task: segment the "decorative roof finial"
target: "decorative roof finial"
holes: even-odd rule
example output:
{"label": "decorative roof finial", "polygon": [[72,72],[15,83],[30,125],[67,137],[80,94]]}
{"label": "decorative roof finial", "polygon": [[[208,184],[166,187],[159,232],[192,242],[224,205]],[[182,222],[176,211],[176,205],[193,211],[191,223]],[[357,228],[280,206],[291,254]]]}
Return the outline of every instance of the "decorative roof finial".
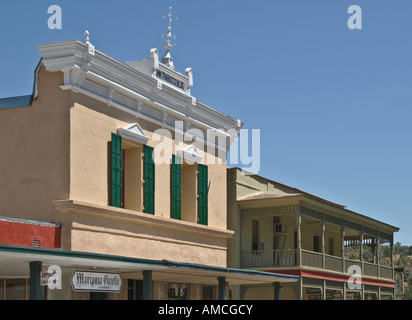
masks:
{"label": "decorative roof finial", "polygon": [[86,43],[88,52],[88,54],[94,56],[95,54],[95,48],[90,42],[89,34],[90,36],[90,34],[88,30],[87,29],[84,33]]}
{"label": "decorative roof finial", "polygon": [[[169,10],[169,16],[168,14],[169,19],[169,23],[167,31],[166,39],[166,43],[161,44],[165,50],[165,53],[161,61],[163,63],[168,66],[172,68],[174,68],[173,60],[171,56],[170,51],[175,45],[176,44],[171,44],[172,32],[171,33],[172,13],[172,7],[170,7]],[[178,17],[173,20],[178,20]],[[175,36],[173,36],[173,39],[175,39]]]}
{"label": "decorative roof finial", "polygon": [[89,36],[90,34],[88,30],[86,30],[84,34],[85,36],[86,45],[88,42],[89,44],[89,39],[90,41]]}

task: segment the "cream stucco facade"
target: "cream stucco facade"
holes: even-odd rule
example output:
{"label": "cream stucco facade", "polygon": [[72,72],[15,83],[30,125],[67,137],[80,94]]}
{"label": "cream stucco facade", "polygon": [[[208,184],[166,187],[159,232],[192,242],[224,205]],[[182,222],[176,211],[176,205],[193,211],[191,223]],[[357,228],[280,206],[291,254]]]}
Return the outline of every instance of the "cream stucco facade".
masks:
{"label": "cream stucco facade", "polygon": [[[210,194],[209,211],[209,223],[207,227],[197,224],[195,211],[190,218],[183,209],[182,221],[171,220],[170,181],[170,164],[158,164],[155,168],[155,215],[148,217],[143,212],[143,178],[142,145],[124,144],[126,161],[125,176],[126,181],[125,208],[114,215],[115,208],[109,207],[108,148],[111,133],[136,122],[136,118],[92,99],[75,94],[72,99],[72,106],[70,110],[70,200],[85,204],[84,210],[66,209],[67,201],[64,205],[66,215],[70,212],[72,216],[71,243],[67,245],[74,250],[81,248],[85,251],[84,242],[91,245],[89,251],[158,259],[177,259],[184,262],[192,262],[226,266],[226,239],[234,234],[226,228],[225,214],[221,209],[226,202],[225,181],[225,165],[209,165]],[[138,123],[149,138],[148,145],[156,148],[156,143],[151,139],[154,132],[161,127],[139,119]],[[189,199],[185,200],[186,193],[182,193],[182,207],[191,202],[195,204],[192,209],[196,210],[196,189],[191,188],[192,192]],[[107,215],[99,216],[99,224],[95,222],[96,218],[88,210],[88,204],[96,206]],[[196,166],[192,165],[188,183],[196,185]],[[127,219],[120,214],[126,210],[128,214]],[[54,202],[58,209],[62,207],[59,202]],[[145,231],[150,224],[151,232]],[[108,238],[112,239],[108,242],[103,240]],[[128,173],[135,173],[130,177]],[[93,245],[89,240],[93,238]],[[104,247],[109,243],[111,247]]]}
{"label": "cream stucco facade", "polygon": [[[234,234],[226,228],[225,211],[221,210],[226,202],[225,178],[226,166],[222,164],[209,166],[209,178],[211,183],[209,209],[209,226],[201,226],[193,221],[170,221],[170,165],[164,164],[156,165],[155,198],[155,215],[148,218],[142,209],[142,146],[127,149],[128,156],[135,159],[130,165],[138,167],[135,182],[130,184],[129,192],[135,191],[135,197],[130,196],[130,209],[116,209],[109,206],[108,147],[111,133],[137,121],[135,117],[83,95],[61,90],[59,86],[63,84],[63,73],[48,73],[43,66],[38,73],[39,96],[31,106],[2,110],[1,124],[3,132],[7,132],[8,139],[3,139],[3,152],[11,157],[1,157],[2,165],[6,174],[3,178],[2,191],[6,196],[2,202],[0,210],[18,218],[53,222],[62,224],[63,239],[62,248],[67,249],[159,259],[176,259],[180,261],[211,264],[221,266],[226,266],[226,240]],[[139,124],[149,137],[160,127],[139,119]],[[145,231],[148,225],[155,227],[149,232]],[[19,190],[19,202],[13,195]],[[149,139],[148,144],[155,147],[156,143]],[[192,193],[192,201],[196,202],[196,194]],[[103,214],[96,216],[96,210]]]}
{"label": "cream stucco facade", "polygon": [[[36,69],[33,94],[23,104],[21,97],[0,99],[0,147],[2,151],[0,165],[2,169],[0,210],[2,219],[13,227],[18,223],[24,224],[26,230],[37,230],[38,226],[55,228],[56,232],[48,238],[48,248],[43,248],[43,237],[26,239],[24,243],[32,242],[36,249],[1,244],[12,239],[0,239],[0,280],[5,284],[15,278],[30,279],[30,295],[37,299],[42,296],[48,299],[82,299],[103,298],[92,291],[78,292],[72,283],[78,267],[93,272],[118,273],[122,280],[121,290],[112,294],[102,290],[107,299],[139,299],[161,299],[176,298],[197,299],[225,297],[228,284],[274,282],[278,277],[269,274],[227,270],[227,242],[235,233],[227,227],[226,152],[243,123],[210,107],[192,97],[193,76],[190,67],[183,74],[160,62],[156,49],[150,50],[150,59],[126,63],[122,63],[98,50],[87,40],[61,42],[37,46],[42,58]],[[57,265],[61,270],[62,291],[40,289],[39,271]],[[282,277],[289,281],[297,281],[292,277]]]}

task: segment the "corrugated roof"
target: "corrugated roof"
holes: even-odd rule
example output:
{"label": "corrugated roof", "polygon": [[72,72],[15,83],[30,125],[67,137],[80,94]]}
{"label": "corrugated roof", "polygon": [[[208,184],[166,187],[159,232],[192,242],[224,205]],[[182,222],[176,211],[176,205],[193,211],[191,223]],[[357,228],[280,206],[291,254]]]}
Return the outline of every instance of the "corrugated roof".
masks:
{"label": "corrugated roof", "polygon": [[[274,185],[276,185],[287,189],[293,192],[294,193],[288,193],[291,194],[295,195],[297,194],[306,196],[317,200],[328,204],[334,206],[345,209],[348,206],[341,205],[319,197],[314,195],[298,189],[278,182],[255,174],[249,174],[250,176],[254,176],[259,178]],[[242,169],[237,167],[231,167],[233,168],[228,168],[229,170],[238,169],[236,170],[245,171]]]}
{"label": "corrugated roof", "polygon": [[19,107],[28,106],[31,104],[32,100],[32,95],[24,95],[26,96],[21,96],[4,98],[0,98],[0,109],[5,109]]}
{"label": "corrugated roof", "polygon": [[256,195],[244,198],[239,200],[240,201],[258,200],[263,199],[282,198],[293,197],[303,195],[301,194],[278,194],[265,193],[257,195]]}

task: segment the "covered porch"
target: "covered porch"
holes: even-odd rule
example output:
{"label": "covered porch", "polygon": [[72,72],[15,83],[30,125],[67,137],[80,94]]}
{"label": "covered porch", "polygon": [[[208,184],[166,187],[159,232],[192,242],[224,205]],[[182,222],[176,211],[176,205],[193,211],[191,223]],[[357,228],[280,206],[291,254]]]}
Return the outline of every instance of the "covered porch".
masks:
{"label": "covered porch", "polygon": [[315,199],[309,199],[303,195],[270,195],[250,197],[239,201],[242,222],[241,237],[242,241],[240,263],[240,267],[245,268],[269,269],[274,271],[289,268],[307,268],[343,274],[353,274],[347,270],[351,266],[358,267],[363,276],[388,280],[394,280],[393,256],[393,233],[399,229],[386,224],[348,210],[339,205],[332,206],[328,203],[321,203]]}
{"label": "covered porch", "polygon": [[[0,245],[0,279],[25,279],[27,285],[25,296],[31,300],[68,300],[75,299],[81,294],[76,294],[77,288],[75,276],[76,272],[87,272],[91,274],[101,274],[117,276],[120,280],[121,285],[116,288],[110,293],[113,300],[121,299],[115,294],[129,290],[128,280],[140,280],[142,287],[142,300],[151,300],[155,298],[154,290],[154,283],[199,284],[216,287],[218,300],[228,300],[228,286],[274,283],[275,290],[280,290],[279,282],[298,282],[299,276],[285,275],[253,270],[226,268],[197,264],[183,263],[166,260],[152,260],[82,252],[9,245]],[[42,274],[49,272],[54,269],[54,283],[45,283]],[[91,292],[106,292],[110,289],[95,289],[85,289]],[[275,291],[275,298],[280,296]],[[166,286],[165,291],[170,290]]]}

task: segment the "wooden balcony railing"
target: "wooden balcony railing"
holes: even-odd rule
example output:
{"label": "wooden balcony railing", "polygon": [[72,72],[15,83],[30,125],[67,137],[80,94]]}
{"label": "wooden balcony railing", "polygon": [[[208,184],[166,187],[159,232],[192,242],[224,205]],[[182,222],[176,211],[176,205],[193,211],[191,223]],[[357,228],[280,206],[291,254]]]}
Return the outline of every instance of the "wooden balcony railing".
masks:
{"label": "wooden balcony railing", "polygon": [[251,250],[247,251],[243,251],[242,260],[242,267],[252,267],[256,268],[263,267],[288,267],[296,265],[296,250]]}
{"label": "wooden balcony railing", "polygon": [[[354,265],[358,266],[362,272],[362,276],[380,277],[386,279],[393,280],[393,268],[372,263],[355,260],[345,259],[341,257],[330,255],[320,253],[302,249],[300,250],[301,256],[300,266],[315,268],[336,272],[347,273],[349,266]],[[288,249],[290,250],[251,250],[242,252],[242,267],[249,268],[278,267],[288,267],[297,266],[298,256],[298,250]]]}
{"label": "wooden balcony railing", "polygon": [[325,269],[338,272],[344,272],[344,259],[341,257],[334,256],[325,254]]}

